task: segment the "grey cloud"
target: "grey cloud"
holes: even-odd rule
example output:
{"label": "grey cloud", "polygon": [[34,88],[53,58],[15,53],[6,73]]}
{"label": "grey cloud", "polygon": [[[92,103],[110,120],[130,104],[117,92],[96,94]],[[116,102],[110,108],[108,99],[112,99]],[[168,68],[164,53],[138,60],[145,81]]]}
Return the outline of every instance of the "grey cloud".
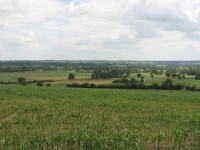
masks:
{"label": "grey cloud", "polygon": [[[135,59],[139,60],[150,59],[154,59],[158,60],[165,59],[184,59],[196,57],[197,52],[200,48],[199,42],[200,20],[200,16],[198,8],[200,3],[196,1],[186,0],[118,0],[116,3],[116,0],[78,0],[74,1],[70,0],[12,0],[6,1],[0,0],[0,49],[1,55],[0,59],[6,58],[15,59],[75,59]],[[191,47],[196,54],[189,54]],[[174,55],[170,55],[176,51]]]}

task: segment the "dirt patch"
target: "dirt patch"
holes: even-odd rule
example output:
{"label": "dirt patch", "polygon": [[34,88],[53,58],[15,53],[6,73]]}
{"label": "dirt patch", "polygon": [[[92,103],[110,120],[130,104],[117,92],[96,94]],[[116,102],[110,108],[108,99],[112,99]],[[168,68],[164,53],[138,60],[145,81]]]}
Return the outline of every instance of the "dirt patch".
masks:
{"label": "dirt patch", "polygon": [[18,113],[14,113],[6,117],[1,121],[0,122],[0,126],[3,122],[12,120],[17,114]]}

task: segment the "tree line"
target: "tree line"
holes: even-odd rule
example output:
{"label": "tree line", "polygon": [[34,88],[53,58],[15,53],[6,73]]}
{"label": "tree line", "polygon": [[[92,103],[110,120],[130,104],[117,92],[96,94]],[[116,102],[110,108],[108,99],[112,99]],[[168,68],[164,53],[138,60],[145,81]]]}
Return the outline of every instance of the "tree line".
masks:
{"label": "tree line", "polygon": [[87,83],[77,84],[79,83],[66,84],[66,87],[84,88],[102,88],[119,89],[143,89],[160,90],[180,90],[185,89],[191,91],[200,91],[200,89],[197,89],[195,85],[191,86],[188,85],[186,86],[179,84],[173,84],[173,81],[170,79],[166,79],[161,85],[157,83],[155,83],[151,85],[145,85],[143,82],[135,80],[136,79],[132,79],[129,81],[127,81],[123,84],[107,84],[97,85],[93,83]]}

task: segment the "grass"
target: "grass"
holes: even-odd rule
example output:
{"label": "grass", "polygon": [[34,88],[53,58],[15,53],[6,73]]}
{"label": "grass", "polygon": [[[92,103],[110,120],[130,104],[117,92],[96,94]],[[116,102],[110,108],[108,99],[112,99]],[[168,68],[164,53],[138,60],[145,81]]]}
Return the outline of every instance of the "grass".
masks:
{"label": "grass", "polygon": [[0,149],[177,149],[200,149],[200,92],[178,91],[164,91],[142,90],[124,90],[102,89],[88,89],[66,88],[62,85],[54,85],[51,87],[38,87],[31,85],[24,86],[14,85],[0,85]]}
{"label": "grass", "polygon": [[[16,82],[18,77],[26,77],[26,81],[41,80],[53,80],[52,84],[64,84],[79,83],[79,84],[87,82],[89,83],[102,84],[112,84],[113,80],[116,80],[114,79],[110,79],[106,80],[102,79],[91,79],[91,73],[84,73],[72,71],[30,71],[28,72],[21,72],[5,73],[1,72],[0,75],[0,81],[9,81]],[[154,77],[153,79],[151,78],[149,73],[142,73],[142,76],[144,76],[145,82],[145,84],[150,85],[154,83],[159,83],[159,84],[163,83],[166,79],[165,75],[164,74],[155,76]],[[194,76],[185,76],[188,78],[180,80],[171,78],[174,82],[174,84],[194,85],[198,88],[200,88],[200,81],[196,80],[194,80]],[[70,73],[74,73],[76,77],[76,80],[67,80],[68,76]],[[132,73],[130,78],[133,77],[138,80],[140,80],[140,78],[137,78],[137,77],[136,73]]]}

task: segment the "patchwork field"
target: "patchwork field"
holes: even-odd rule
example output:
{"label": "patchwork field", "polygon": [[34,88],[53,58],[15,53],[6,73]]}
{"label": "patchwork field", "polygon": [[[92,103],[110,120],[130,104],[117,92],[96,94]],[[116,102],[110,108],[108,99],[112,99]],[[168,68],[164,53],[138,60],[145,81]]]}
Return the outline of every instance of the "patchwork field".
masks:
{"label": "patchwork field", "polygon": [[[51,84],[58,84],[56,85],[63,84],[61,85],[66,84],[77,83],[81,84],[86,82],[90,83],[101,84],[112,84],[112,82],[116,79],[91,79],[91,73],[86,73],[71,71],[28,71],[26,72],[11,72],[13,73],[5,72],[0,72],[0,81],[4,81],[5,82],[9,81],[13,82],[17,82],[17,78],[22,77],[26,78],[26,81],[41,80],[52,80]],[[186,79],[177,80],[179,79],[175,78],[177,79],[171,77],[170,79],[172,79],[175,84],[191,85],[195,85],[198,88],[200,88],[200,80],[195,80],[194,77],[196,76],[188,75],[187,74]],[[143,73],[142,76],[144,76],[145,82],[145,84],[150,85],[154,83],[162,84],[166,79],[166,76],[163,74],[154,76],[154,78],[151,78],[149,73]],[[75,80],[68,80],[68,75],[71,73],[75,74]],[[129,78],[129,79],[134,78],[138,80],[140,80],[140,78],[137,78],[137,74],[136,73],[132,73]]]}
{"label": "patchwork field", "polygon": [[22,86],[18,85],[0,85],[0,149],[39,149],[37,150],[46,149],[177,149],[200,149],[200,92],[180,91],[167,91],[145,90],[89,89],[67,88],[63,85],[53,85],[50,87],[37,87],[33,85]]}

